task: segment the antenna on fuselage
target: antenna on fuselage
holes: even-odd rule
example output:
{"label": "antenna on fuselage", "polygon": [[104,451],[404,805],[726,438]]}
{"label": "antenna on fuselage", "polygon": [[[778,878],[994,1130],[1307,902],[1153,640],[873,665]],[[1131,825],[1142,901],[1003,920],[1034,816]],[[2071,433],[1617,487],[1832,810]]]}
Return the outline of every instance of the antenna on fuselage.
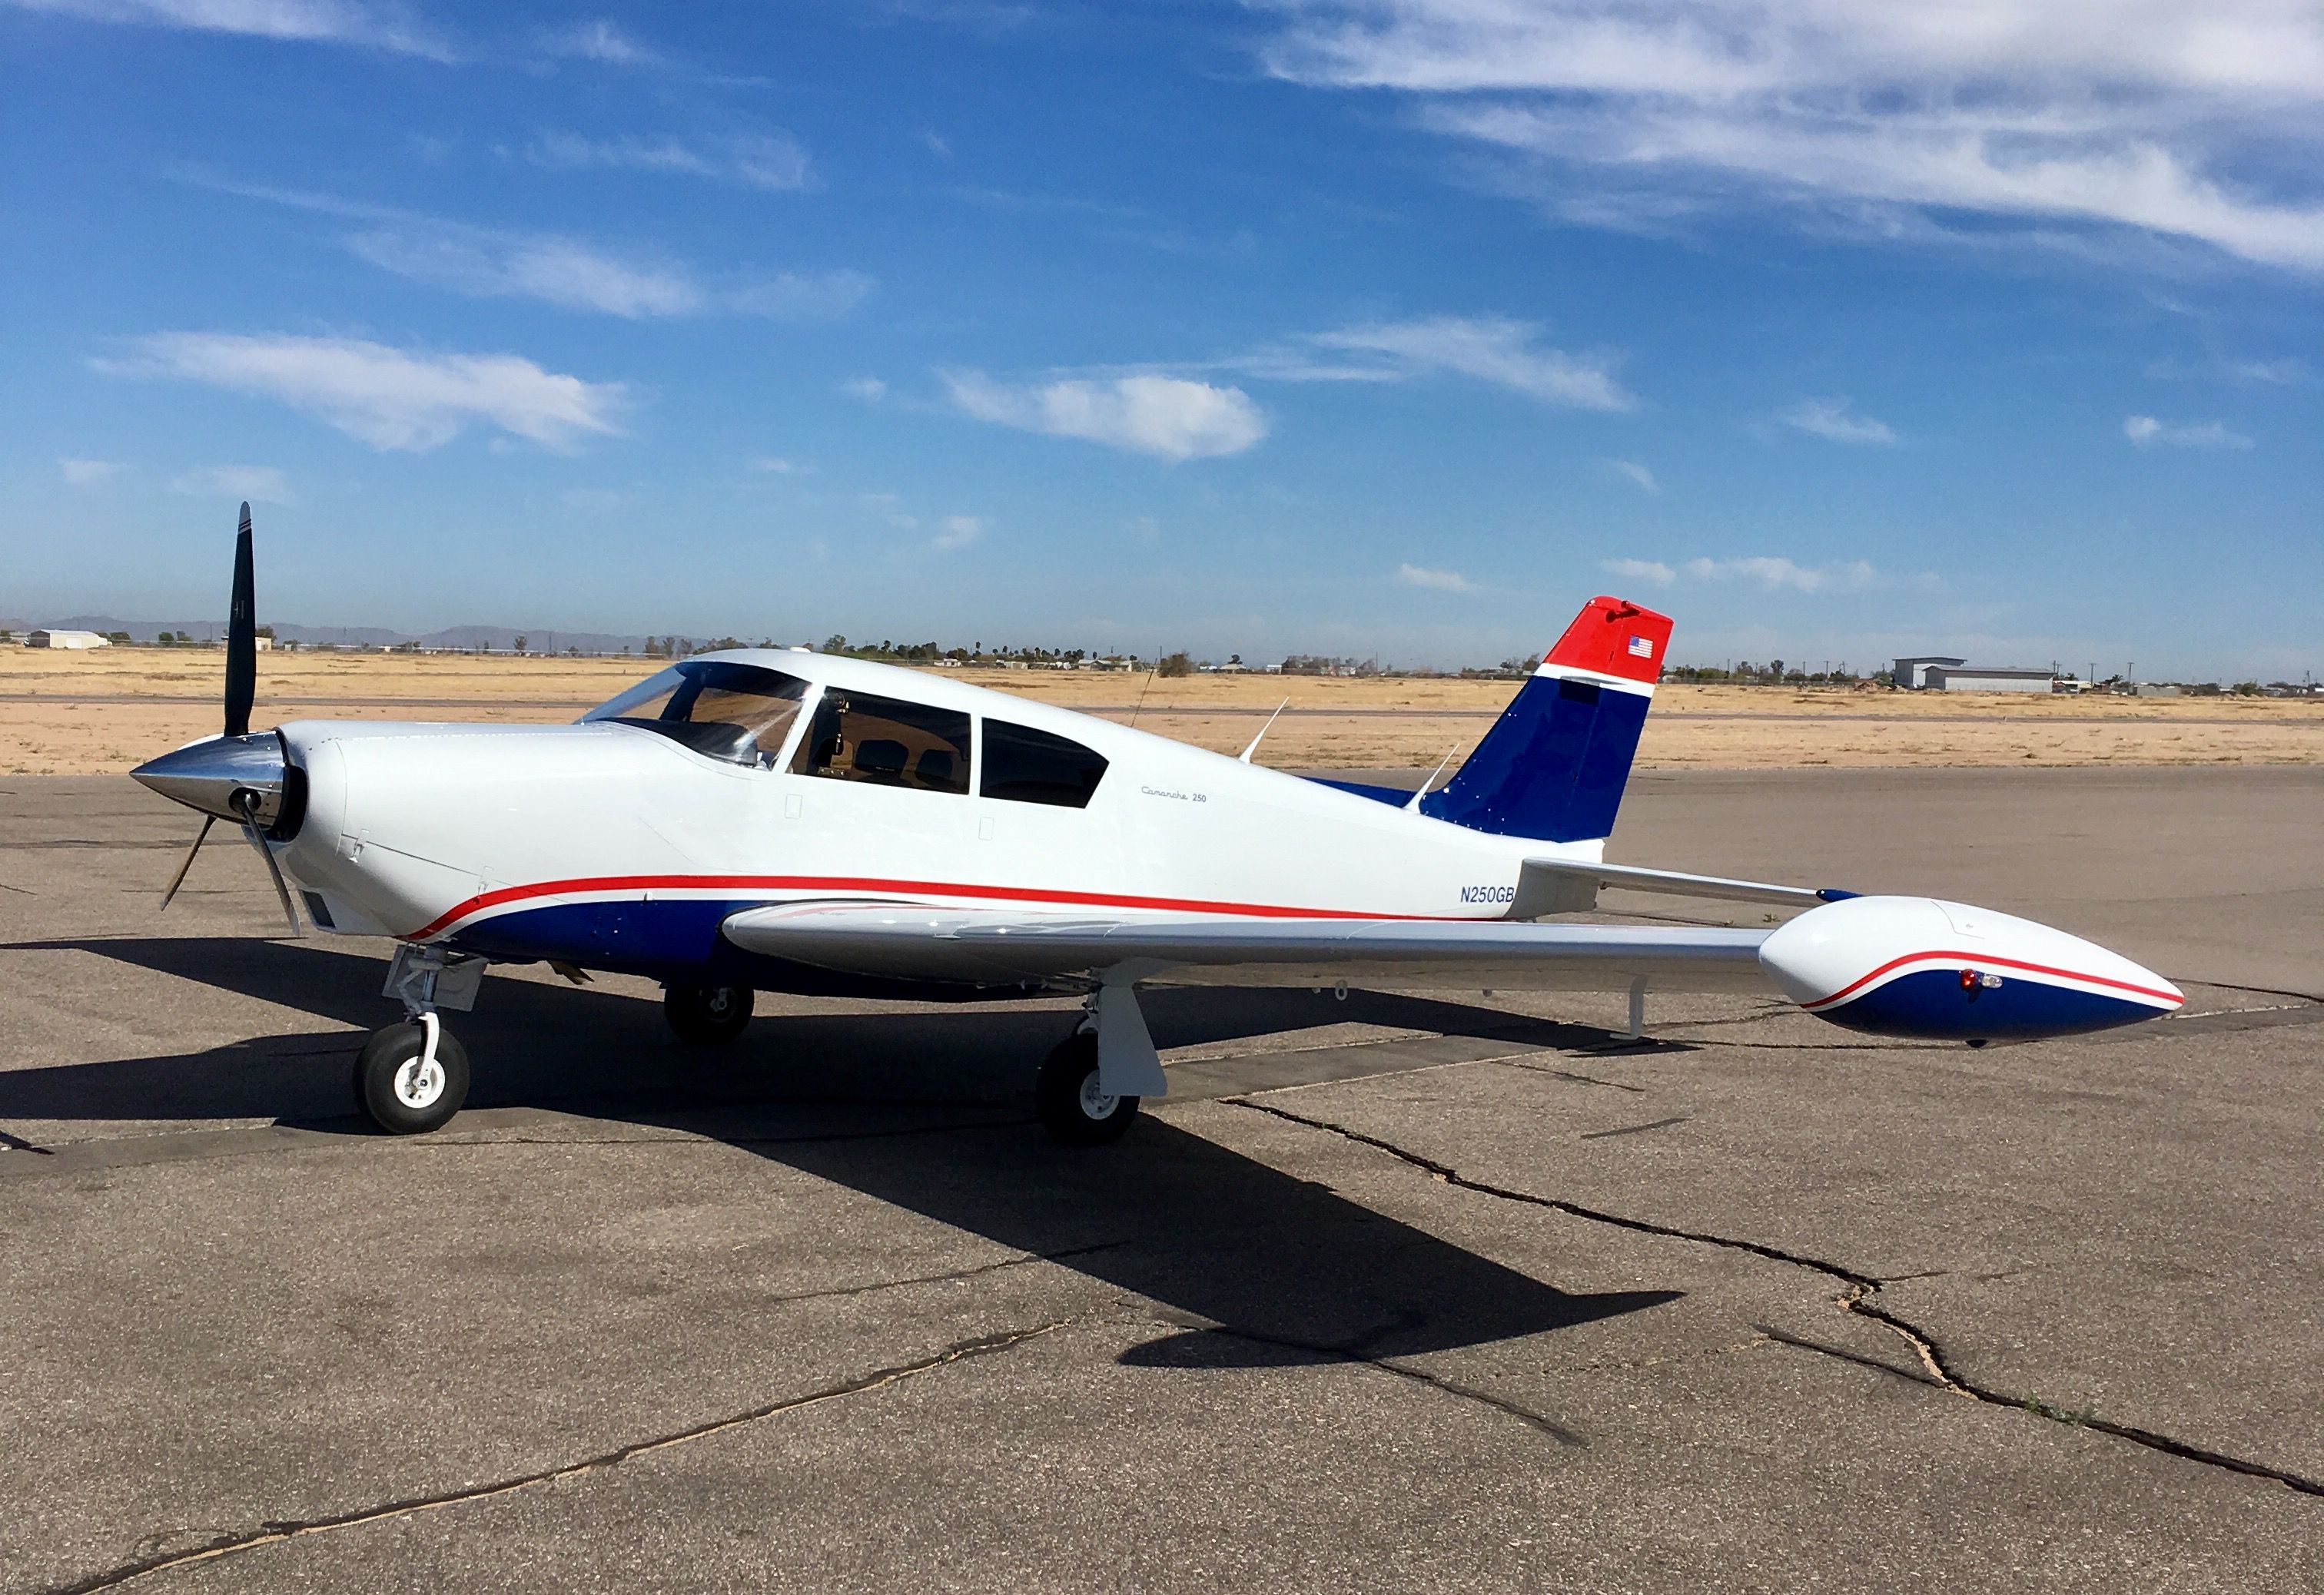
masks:
{"label": "antenna on fuselage", "polygon": [[1271,715],[1240,756],[1240,762],[1250,763],[1256,751],[1264,737],[1290,701],[1287,696]]}
{"label": "antenna on fuselage", "polygon": [[1408,811],[1416,810],[1454,754],[1460,750],[1457,742],[1447,753],[1404,807]]}

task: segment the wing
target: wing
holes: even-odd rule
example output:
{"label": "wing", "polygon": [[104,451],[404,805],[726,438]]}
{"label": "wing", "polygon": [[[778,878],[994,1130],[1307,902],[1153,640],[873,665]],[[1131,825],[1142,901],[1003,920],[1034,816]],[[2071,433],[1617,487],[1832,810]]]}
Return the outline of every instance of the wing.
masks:
{"label": "wing", "polygon": [[853,901],[772,906],[738,912],[723,922],[725,938],[746,951],[847,973],[993,983],[1128,978],[1161,983],[1317,985],[1350,981],[1372,988],[1437,989],[1456,986],[1518,990],[1624,990],[1643,977],[1656,990],[1773,991],[1757,957],[1767,931],[1711,927],[1535,924],[1503,920],[1425,921],[1336,918],[1105,917],[1019,910],[937,908]]}

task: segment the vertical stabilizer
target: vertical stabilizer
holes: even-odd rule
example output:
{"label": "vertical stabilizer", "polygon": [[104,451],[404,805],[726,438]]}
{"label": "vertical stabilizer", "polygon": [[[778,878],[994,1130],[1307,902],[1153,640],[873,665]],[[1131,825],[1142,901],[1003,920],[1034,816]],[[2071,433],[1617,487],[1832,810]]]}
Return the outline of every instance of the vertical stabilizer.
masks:
{"label": "vertical stabilizer", "polygon": [[1553,842],[1585,841],[1609,836],[1674,627],[1669,617],[1616,598],[1600,595],[1587,604],[1446,787],[1421,800],[1421,813],[1471,829]]}

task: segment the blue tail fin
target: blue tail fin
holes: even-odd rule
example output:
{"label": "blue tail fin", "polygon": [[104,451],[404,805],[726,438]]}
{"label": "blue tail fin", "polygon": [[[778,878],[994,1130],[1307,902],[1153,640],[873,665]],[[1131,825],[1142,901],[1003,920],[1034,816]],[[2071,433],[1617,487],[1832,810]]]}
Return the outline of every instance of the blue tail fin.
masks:
{"label": "blue tail fin", "polygon": [[1471,829],[1554,842],[1597,840],[1610,834],[1672,630],[1670,618],[1614,598],[1600,596],[1585,607],[1447,786],[1422,799],[1420,812]]}

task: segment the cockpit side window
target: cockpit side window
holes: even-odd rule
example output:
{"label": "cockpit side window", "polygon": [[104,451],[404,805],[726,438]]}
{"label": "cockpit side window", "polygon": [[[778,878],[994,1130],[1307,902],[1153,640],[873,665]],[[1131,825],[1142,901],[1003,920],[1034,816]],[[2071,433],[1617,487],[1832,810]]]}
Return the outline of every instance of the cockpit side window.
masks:
{"label": "cockpit side window", "polygon": [[967,714],[826,686],[791,763],[792,773],[918,790],[962,794],[968,792],[971,736]]}
{"label": "cockpit side window", "polygon": [[1059,735],[987,717],[982,724],[983,757],[979,785],[983,797],[1080,808],[1087,807],[1108,767],[1108,760],[1089,748]]}
{"label": "cockpit side window", "polygon": [[772,768],[802,708],[809,683],[787,673],[727,660],[687,660],[658,674],[586,715],[583,722],[606,722],[635,726],[669,736],[700,753],[742,764]]}

